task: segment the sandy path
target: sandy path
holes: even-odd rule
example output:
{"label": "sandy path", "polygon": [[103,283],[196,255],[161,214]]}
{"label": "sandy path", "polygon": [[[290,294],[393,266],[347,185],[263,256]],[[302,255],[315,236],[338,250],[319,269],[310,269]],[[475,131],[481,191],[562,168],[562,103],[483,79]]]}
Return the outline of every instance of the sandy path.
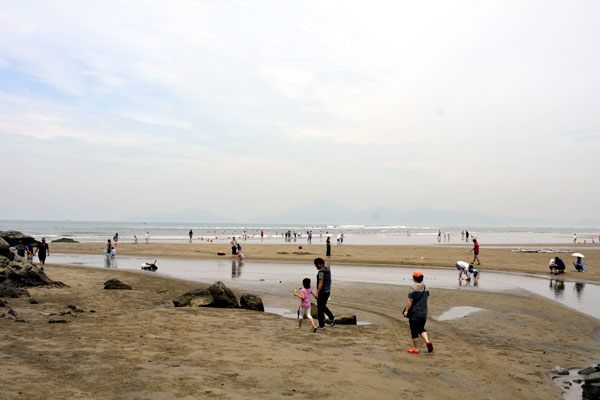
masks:
{"label": "sandy path", "polygon": [[[600,359],[600,345],[590,335],[600,329],[599,321],[534,296],[494,294],[457,290],[432,290],[429,314],[435,316],[453,306],[470,305],[487,309],[458,320],[442,322],[429,318],[428,327],[435,346],[435,354],[409,355],[406,351],[410,344],[407,322],[398,315],[404,304],[407,288],[389,285],[335,284],[330,306],[336,313],[353,312],[361,319],[375,323],[367,326],[337,326],[315,334],[307,330],[294,332],[295,321],[270,314],[247,311],[197,308],[174,309],[169,300],[190,289],[206,285],[166,278],[148,273],[63,266],[47,266],[48,275],[69,284],[69,289],[35,289],[30,291],[40,304],[30,304],[27,299],[11,299],[9,304],[29,322],[22,323],[0,318],[0,355],[4,372],[0,377],[0,392],[3,398],[57,399],[68,398],[184,398],[336,398],[345,399],[382,398],[494,398],[503,399],[526,398],[561,398],[547,371],[555,365],[582,366]],[[262,295],[267,306],[294,308],[298,305],[287,286],[272,284],[252,292]],[[102,283],[113,276],[135,287],[133,291],[104,291]],[[47,316],[65,310],[70,303],[85,311],[76,316]],[[62,318],[71,321],[66,324],[47,324],[48,318]],[[238,295],[243,293],[243,282],[232,282]]]}

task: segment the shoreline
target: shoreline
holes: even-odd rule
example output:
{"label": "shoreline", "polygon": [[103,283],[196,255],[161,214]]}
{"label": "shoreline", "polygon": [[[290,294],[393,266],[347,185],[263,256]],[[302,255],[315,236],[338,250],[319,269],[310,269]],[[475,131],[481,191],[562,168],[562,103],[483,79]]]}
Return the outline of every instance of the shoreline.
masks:
{"label": "shoreline", "polygon": [[[455,262],[461,260],[469,262],[473,259],[470,245],[441,247],[435,245],[429,246],[378,245],[332,245],[332,255],[329,259],[325,257],[325,246],[318,244],[307,245],[293,244],[261,244],[240,242],[247,261],[292,262],[312,264],[315,257],[325,258],[326,262],[334,264],[385,266],[390,265],[398,266],[455,268]],[[568,253],[540,253],[512,252],[513,247],[482,247],[480,253],[481,266],[475,266],[482,271],[491,270],[510,272],[519,272],[540,275],[548,274],[548,260],[558,254],[565,262],[567,273],[558,276],[563,280],[582,280],[596,283],[600,281],[600,244],[590,245],[585,250],[587,271],[583,273],[576,273],[572,265],[571,252],[582,251],[581,248],[564,246]],[[229,244],[210,244],[202,243],[170,244],[158,243],[142,244],[120,243],[117,247],[117,257],[121,255],[154,258],[211,259],[224,259],[231,258],[231,250]],[[103,254],[105,243],[94,242],[84,243],[51,243],[51,252],[78,254]],[[223,251],[226,256],[218,256],[217,251]],[[529,247],[520,245],[513,248]],[[47,261],[52,262],[51,255]]]}
{"label": "shoreline", "polygon": [[[305,398],[396,398],[399,391],[412,398],[460,399],[467,393],[476,398],[561,398],[561,391],[553,384],[550,369],[556,365],[583,367],[600,359],[597,334],[600,328],[597,320],[559,305],[549,307],[550,301],[522,292],[506,294],[433,289],[429,302],[430,311],[427,327],[435,347],[434,354],[411,355],[406,352],[410,345],[408,325],[400,313],[408,289],[394,285],[338,283],[329,305],[336,315],[351,313],[373,325],[337,326],[313,335],[310,330],[294,331],[296,321],[273,314],[234,309],[174,308],[170,300],[185,292],[208,284],[140,272],[49,264],[45,270],[50,277],[71,286],[63,289],[28,289],[39,304],[30,304],[27,298],[9,299],[10,305],[28,322],[22,323],[0,318],[0,333],[4,338],[0,350],[5,368],[15,373],[0,376],[0,389],[7,398],[175,398],[262,398],[273,399],[290,396]],[[254,286],[238,280],[229,285],[238,296],[247,292],[260,295],[266,305],[294,309],[298,304],[289,287],[271,283]],[[438,322],[435,317],[455,306],[473,306],[485,309],[459,319]],[[58,317],[69,321],[65,324],[47,324],[48,315],[66,310],[68,305],[74,305],[85,312]],[[116,277],[134,288],[130,291],[102,290],[103,282]],[[324,374],[328,375],[328,385],[314,385]],[[310,363],[310,368],[298,370],[298,364]],[[428,385],[414,385],[425,379]]]}

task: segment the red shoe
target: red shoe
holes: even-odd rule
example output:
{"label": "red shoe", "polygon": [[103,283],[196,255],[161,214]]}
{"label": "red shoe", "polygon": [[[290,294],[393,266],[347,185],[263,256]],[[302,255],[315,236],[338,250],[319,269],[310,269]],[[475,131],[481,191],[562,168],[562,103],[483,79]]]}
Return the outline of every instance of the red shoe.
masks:
{"label": "red shoe", "polygon": [[429,353],[432,353],[433,351],[433,346],[431,342],[427,342],[427,348]]}
{"label": "red shoe", "polygon": [[410,348],[412,349],[408,350],[408,353],[415,354],[419,354],[419,350],[418,349]]}

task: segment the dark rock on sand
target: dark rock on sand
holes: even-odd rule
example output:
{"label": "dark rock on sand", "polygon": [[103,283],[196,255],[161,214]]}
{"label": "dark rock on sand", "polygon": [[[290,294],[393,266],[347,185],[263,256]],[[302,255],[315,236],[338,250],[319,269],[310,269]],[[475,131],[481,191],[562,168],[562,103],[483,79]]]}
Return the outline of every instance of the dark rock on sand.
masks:
{"label": "dark rock on sand", "polygon": [[132,287],[129,285],[124,283],[117,279],[110,279],[104,283],[104,289],[109,290],[132,290]]}
{"label": "dark rock on sand", "polygon": [[224,283],[219,280],[211,285],[208,289],[213,297],[214,303],[214,307],[223,308],[239,308],[239,304],[236,297],[230,289],[226,287]]}
{"label": "dark rock on sand", "polygon": [[594,367],[588,367],[578,371],[578,374],[583,375],[589,375],[597,371],[598,370]]}
{"label": "dark rock on sand", "polygon": [[583,386],[582,387],[583,392],[582,394],[582,398],[588,400],[596,400],[600,399],[600,383],[587,383],[587,379]]}
{"label": "dark rock on sand", "polygon": [[264,312],[264,306],[261,298],[258,296],[250,294],[245,294],[240,297],[240,306],[245,309]]}
{"label": "dark rock on sand", "polygon": [[173,300],[174,307],[194,306],[199,307],[209,307],[214,305],[214,301],[211,292],[207,289],[195,289],[184,294]]}
{"label": "dark rock on sand", "polygon": [[8,313],[10,315],[11,315],[17,319],[21,318],[20,317],[20,314],[13,309],[10,309]]}
{"label": "dark rock on sand", "polygon": [[9,303],[7,301],[3,300],[0,299],[0,307],[7,307],[5,306]]}
{"label": "dark rock on sand", "polygon": [[11,247],[15,246],[21,242],[26,245],[31,243],[35,248],[41,243],[30,236],[14,230],[10,230],[8,231],[0,231],[0,238],[6,241]]}
{"label": "dark rock on sand", "polygon": [[69,238],[64,237],[59,239],[53,240],[52,239],[52,243],[78,243],[80,242],[75,240],[71,238]]}
{"label": "dark rock on sand", "polygon": [[587,384],[596,383],[600,383],[600,372],[595,372],[591,374],[590,373],[587,377],[586,375],[585,382]]}
{"label": "dark rock on sand", "polygon": [[24,289],[18,288],[13,285],[9,282],[4,281],[6,282],[0,283],[0,297],[16,298],[20,297],[25,296],[29,297],[30,295],[28,291]]}
{"label": "dark rock on sand", "polygon": [[76,307],[75,305],[68,305],[67,307],[68,309],[74,311],[72,312],[80,313],[84,313],[85,311]]}
{"label": "dark rock on sand", "polygon": [[38,304],[38,301],[34,298],[30,298],[29,301],[30,304]]}
{"label": "dark rock on sand", "polygon": [[[356,315],[351,315],[350,314],[346,315],[336,316],[335,319],[336,325],[357,325],[357,320]],[[327,322],[330,323],[329,319]]]}
{"label": "dark rock on sand", "polygon": [[48,323],[68,323],[69,321],[62,319],[49,319]]}

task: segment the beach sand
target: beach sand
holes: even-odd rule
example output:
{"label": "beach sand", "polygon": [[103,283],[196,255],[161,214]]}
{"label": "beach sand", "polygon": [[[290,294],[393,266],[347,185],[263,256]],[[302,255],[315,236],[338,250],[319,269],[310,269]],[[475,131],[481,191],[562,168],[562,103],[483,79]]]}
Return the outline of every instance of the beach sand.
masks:
{"label": "beach sand", "polygon": [[[373,399],[420,398],[561,399],[560,390],[552,383],[550,369],[556,365],[582,367],[600,359],[600,327],[597,320],[538,297],[521,292],[506,294],[432,289],[429,302],[430,314],[427,327],[435,347],[434,354],[410,355],[406,351],[410,346],[408,323],[399,315],[406,301],[407,287],[366,284],[334,284],[330,307],[336,314],[353,313],[360,319],[374,324],[359,326],[336,326],[314,334],[310,330],[294,331],[296,321],[271,314],[236,309],[174,308],[170,300],[191,289],[208,286],[201,283],[166,278],[146,272],[48,265],[45,270],[51,278],[68,283],[69,289],[29,289],[39,304],[30,304],[27,298],[10,299],[10,305],[28,322],[0,319],[0,352],[3,372],[0,376],[0,392],[4,399],[47,399],[82,398],[113,399],[211,399],[277,399],[285,397],[308,399]],[[251,292],[262,296],[266,306],[294,309],[298,303],[287,286],[266,284]],[[433,318],[454,306],[474,306],[486,309],[456,320],[437,321]],[[103,282],[116,277],[134,288],[130,291],[103,291]],[[49,316],[65,311],[70,304],[84,311],[73,316]],[[238,296],[244,293],[244,281],[231,282]],[[67,324],[48,324],[49,318],[66,319]],[[177,246],[165,245],[171,252],[182,254]],[[189,251],[214,250],[191,245]]]}
{"label": "beach sand", "polygon": [[[564,245],[518,245],[510,247],[482,247],[479,256],[482,263],[478,268],[482,271],[493,270],[548,274],[548,261],[557,254],[565,261],[568,273],[561,275],[561,279],[587,281],[600,281],[600,244],[568,246]],[[473,260],[472,246],[467,243],[449,246],[414,246],[332,245],[332,257],[327,261],[333,264],[342,263],[449,267],[454,268],[456,261],[462,260],[468,262]],[[178,244],[156,243],[145,244],[119,243],[116,255],[146,256],[150,259],[159,258],[189,258],[216,259],[218,251],[224,251],[227,257],[232,257],[229,243],[217,244],[195,243],[189,244]],[[243,247],[242,251],[248,260],[258,260],[312,263],[314,257],[325,257],[325,244],[308,245],[303,243],[281,244],[261,244],[240,242]],[[102,254],[105,247],[105,243],[51,243],[51,251],[62,253]],[[554,248],[569,249],[567,253],[525,253],[512,251],[521,247],[534,248]],[[586,273],[577,273],[571,263],[576,259],[570,255],[574,252],[581,252],[586,256],[585,261],[587,268]]]}

